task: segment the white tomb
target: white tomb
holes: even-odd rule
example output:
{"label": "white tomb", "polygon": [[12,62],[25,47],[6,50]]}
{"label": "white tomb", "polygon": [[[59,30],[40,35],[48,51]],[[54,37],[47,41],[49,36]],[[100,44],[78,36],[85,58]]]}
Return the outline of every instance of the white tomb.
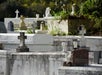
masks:
{"label": "white tomb", "polygon": [[20,52],[22,53],[18,52],[10,52],[6,50],[0,50],[0,75],[58,75],[58,68],[63,64],[63,60],[65,53],[59,52]]}
{"label": "white tomb", "polygon": [[[48,26],[48,30],[49,32],[53,30],[58,30],[59,29],[61,31],[66,33],[67,35],[68,33],[68,21],[66,20],[62,20],[63,21],[59,22],[61,20],[58,19],[53,18],[55,17],[45,17],[43,18],[25,18],[24,21],[25,25],[26,23],[27,28],[31,27],[31,26],[34,22],[35,20],[35,22],[40,21],[45,21],[47,26]],[[14,24],[14,29],[17,30],[15,29],[19,28],[20,22],[20,18],[4,18],[4,23],[7,30],[8,30],[8,24],[11,20]]]}

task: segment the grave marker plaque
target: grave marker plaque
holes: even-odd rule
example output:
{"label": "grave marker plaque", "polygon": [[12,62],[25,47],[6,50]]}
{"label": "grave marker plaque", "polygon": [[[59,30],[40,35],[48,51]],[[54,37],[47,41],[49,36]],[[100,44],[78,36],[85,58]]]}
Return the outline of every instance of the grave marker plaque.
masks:
{"label": "grave marker plaque", "polygon": [[14,31],[14,24],[11,20],[8,24],[8,31]]}
{"label": "grave marker plaque", "polygon": [[87,50],[83,48],[81,49],[77,49],[72,52],[72,64],[75,66],[84,66],[88,65],[88,59],[89,61],[88,56],[88,50]]}

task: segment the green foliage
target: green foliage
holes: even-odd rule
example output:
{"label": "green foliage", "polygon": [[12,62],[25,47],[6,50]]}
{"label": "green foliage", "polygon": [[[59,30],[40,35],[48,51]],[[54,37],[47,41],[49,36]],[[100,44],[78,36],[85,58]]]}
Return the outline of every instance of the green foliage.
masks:
{"label": "green foliage", "polygon": [[27,32],[28,34],[32,34],[33,32],[34,31],[30,28],[26,30],[28,31]]}
{"label": "green foliage", "polygon": [[87,16],[90,20],[94,22],[93,27],[97,29],[98,31],[99,29],[98,33],[99,32],[101,31],[102,33],[102,13],[101,15],[102,11],[102,0],[89,0],[85,1],[83,4],[82,2],[82,7],[84,8],[80,9],[84,11],[83,12],[84,16]]}
{"label": "green foliage", "polygon": [[61,11],[56,13],[54,12],[53,12],[55,19],[65,20],[69,19],[68,18],[69,13],[65,11]]}
{"label": "green foliage", "polygon": [[[60,18],[61,20],[64,19],[66,20],[68,17],[71,11],[71,7],[74,2],[77,5],[76,10],[77,8],[76,14],[77,16],[82,15],[83,15],[92,21],[94,22],[91,24],[95,24],[92,26],[90,25],[89,27],[93,27],[91,31],[89,30],[91,32],[95,30],[93,29],[97,30],[102,31],[102,0],[0,0],[0,20],[2,20],[6,17],[15,17],[15,10],[18,9],[20,11],[19,16],[22,15],[24,15],[26,17],[34,17],[37,15],[35,14],[40,14],[40,18],[41,16],[42,18],[45,13],[45,11],[46,7],[50,7],[52,10],[51,9],[51,14],[55,16],[55,18],[58,18],[56,19]],[[73,30],[74,31],[70,33],[73,34],[77,33],[77,32]],[[65,6],[62,5],[65,4]],[[80,7],[80,12],[79,10]],[[64,9],[65,11],[62,10]],[[61,17],[56,17],[59,16]],[[72,28],[74,28],[73,26]],[[91,28],[87,28],[89,29]]]}
{"label": "green foliage", "polygon": [[51,31],[48,33],[54,36],[58,35],[59,36],[63,36],[67,34],[60,29],[61,28],[53,27],[52,31]]}
{"label": "green foliage", "polygon": [[100,29],[102,32],[102,17],[98,18],[95,18],[95,23],[94,27]]}

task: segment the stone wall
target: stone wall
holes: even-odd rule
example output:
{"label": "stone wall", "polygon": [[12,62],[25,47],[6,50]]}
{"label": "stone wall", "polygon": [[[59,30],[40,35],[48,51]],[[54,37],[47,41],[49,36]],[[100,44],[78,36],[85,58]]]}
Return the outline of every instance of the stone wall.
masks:
{"label": "stone wall", "polygon": [[[69,52],[69,50],[73,50],[73,46],[72,43],[73,39],[78,39],[80,42],[80,38],[82,37],[78,36],[53,36],[46,34],[24,34],[27,36],[27,40],[26,38],[25,42],[28,47],[29,49],[30,47],[30,51],[61,51],[63,50],[62,46],[62,42],[65,42],[69,45],[66,45],[66,46],[68,50]],[[18,46],[20,42],[19,39],[16,38],[19,36],[19,33],[14,34],[12,33],[7,33],[5,34],[0,34],[0,40],[3,44],[5,49],[16,49]],[[102,42],[101,44],[102,40],[102,37],[98,36],[85,36],[85,40],[86,46],[90,48],[90,51],[102,51]]]}

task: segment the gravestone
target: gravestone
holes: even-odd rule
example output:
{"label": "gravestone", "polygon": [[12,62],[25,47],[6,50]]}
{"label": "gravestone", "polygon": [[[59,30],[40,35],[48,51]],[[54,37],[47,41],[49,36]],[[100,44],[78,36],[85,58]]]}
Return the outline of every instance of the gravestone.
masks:
{"label": "gravestone", "polygon": [[26,37],[24,32],[20,32],[20,36],[18,36],[18,39],[20,39],[20,44],[16,50],[18,51],[16,52],[29,52],[29,48],[27,48],[27,46],[25,44],[25,39],[27,39],[27,35]]}
{"label": "gravestone", "polygon": [[44,30],[45,22],[43,20],[40,25],[40,30],[43,31]]}
{"label": "gravestone", "polygon": [[75,66],[84,66],[88,65],[88,59],[89,61],[88,54],[88,50],[84,49],[78,49],[72,52],[72,64]]}
{"label": "gravestone", "polygon": [[14,24],[11,20],[8,24],[8,31],[14,31]]}

